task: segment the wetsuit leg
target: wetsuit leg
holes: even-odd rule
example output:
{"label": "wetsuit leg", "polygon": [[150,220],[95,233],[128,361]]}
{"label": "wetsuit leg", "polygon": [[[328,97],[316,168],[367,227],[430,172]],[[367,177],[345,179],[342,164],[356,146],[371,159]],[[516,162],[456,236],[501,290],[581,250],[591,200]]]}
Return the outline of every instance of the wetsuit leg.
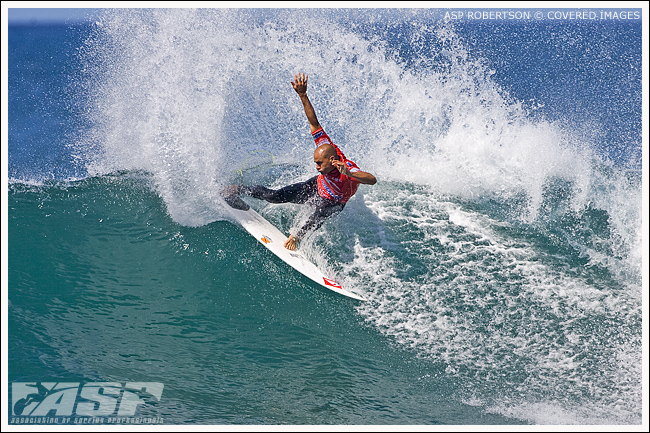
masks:
{"label": "wetsuit leg", "polygon": [[260,185],[252,186],[241,186],[241,193],[259,199],[272,203],[293,203],[302,204],[317,195],[317,176],[306,181],[289,185],[277,190],[273,190]]}
{"label": "wetsuit leg", "polygon": [[317,229],[324,223],[326,219],[342,211],[345,205],[342,203],[326,199],[319,196],[311,200],[315,206],[315,209],[313,213],[306,222],[299,230],[296,234],[297,238],[302,238],[306,233]]}
{"label": "wetsuit leg", "polygon": [[299,230],[297,234],[298,238],[302,238],[307,232],[312,231],[320,227],[327,218],[340,212],[344,207],[343,203],[338,202],[326,199],[318,195],[318,191],[317,176],[303,182],[289,185],[277,190],[270,189],[260,185],[252,186],[241,186],[240,193],[272,203],[290,203],[303,204],[308,202],[315,207],[313,214],[309,217],[307,221]]}

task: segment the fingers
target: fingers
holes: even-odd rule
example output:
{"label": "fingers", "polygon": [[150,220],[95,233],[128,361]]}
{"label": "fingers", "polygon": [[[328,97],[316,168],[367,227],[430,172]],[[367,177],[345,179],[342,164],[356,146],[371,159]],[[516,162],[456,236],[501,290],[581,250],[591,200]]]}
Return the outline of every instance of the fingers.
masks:
{"label": "fingers", "polygon": [[352,176],[346,164],[343,162],[339,160],[333,160],[332,163],[339,171],[342,174],[344,174],[348,176]]}
{"label": "fingers", "polygon": [[308,77],[305,73],[299,73],[294,75],[294,80],[291,84],[295,86],[298,85],[305,86],[307,85]]}

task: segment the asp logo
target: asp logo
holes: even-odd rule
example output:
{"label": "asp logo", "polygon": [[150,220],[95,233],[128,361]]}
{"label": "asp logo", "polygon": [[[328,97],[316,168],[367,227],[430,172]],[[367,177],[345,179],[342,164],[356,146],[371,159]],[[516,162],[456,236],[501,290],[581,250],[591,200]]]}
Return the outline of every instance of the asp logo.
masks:
{"label": "asp logo", "polygon": [[160,401],[164,385],[157,382],[91,382],[87,383],[71,382],[12,382],[12,400],[11,415],[17,417],[69,417],[74,415],[84,417],[106,417],[110,416],[125,417],[131,417],[135,415],[137,408],[141,405]]}

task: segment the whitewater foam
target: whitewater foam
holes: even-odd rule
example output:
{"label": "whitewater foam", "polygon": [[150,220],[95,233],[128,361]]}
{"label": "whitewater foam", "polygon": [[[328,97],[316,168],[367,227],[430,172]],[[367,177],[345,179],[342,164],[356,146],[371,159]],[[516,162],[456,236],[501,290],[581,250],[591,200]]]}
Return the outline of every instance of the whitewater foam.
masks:
{"label": "whitewater foam", "polygon": [[[458,377],[472,388],[498,390],[495,394],[480,396],[482,404],[501,414],[543,423],[607,423],[619,415],[618,422],[637,422],[639,386],[634,373],[640,366],[640,346],[611,345],[617,339],[634,338],[630,327],[639,322],[638,300],[603,281],[598,283],[586,278],[568,262],[558,266],[556,259],[522,236],[514,237],[512,225],[488,217],[484,214],[463,210],[458,204],[415,193],[402,192],[400,199],[385,200],[382,194],[365,193],[365,202],[397,238],[410,231],[417,231],[418,237],[407,235],[391,248],[363,246],[361,241],[356,241],[354,259],[345,266],[345,274],[353,275],[356,286],[361,285],[370,302],[358,307],[364,318],[401,345],[413,348],[423,356],[447,364],[447,373]],[[531,418],[526,411],[536,404],[550,408]],[[414,269],[407,258],[412,255],[418,256],[420,269]],[[629,409],[624,414],[617,409],[623,402]],[[599,375],[593,376],[594,362],[598,363]],[[605,364],[597,359],[616,359]],[[494,403],[506,397],[509,403]]]}

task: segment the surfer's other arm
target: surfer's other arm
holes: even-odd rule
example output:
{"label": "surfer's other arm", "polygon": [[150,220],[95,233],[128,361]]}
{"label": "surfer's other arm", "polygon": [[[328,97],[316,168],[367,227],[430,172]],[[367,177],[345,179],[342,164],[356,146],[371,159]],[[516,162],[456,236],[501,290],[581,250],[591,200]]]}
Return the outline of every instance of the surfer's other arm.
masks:
{"label": "surfer's other arm", "polygon": [[294,75],[294,79],[291,83],[294,89],[298,94],[303,104],[304,110],[308,120],[310,127],[311,132],[314,132],[321,128],[319,123],[314,109],[307,95],[307,82],[308,78],[306,74],[302,73],[297,73],[299,74]]}

